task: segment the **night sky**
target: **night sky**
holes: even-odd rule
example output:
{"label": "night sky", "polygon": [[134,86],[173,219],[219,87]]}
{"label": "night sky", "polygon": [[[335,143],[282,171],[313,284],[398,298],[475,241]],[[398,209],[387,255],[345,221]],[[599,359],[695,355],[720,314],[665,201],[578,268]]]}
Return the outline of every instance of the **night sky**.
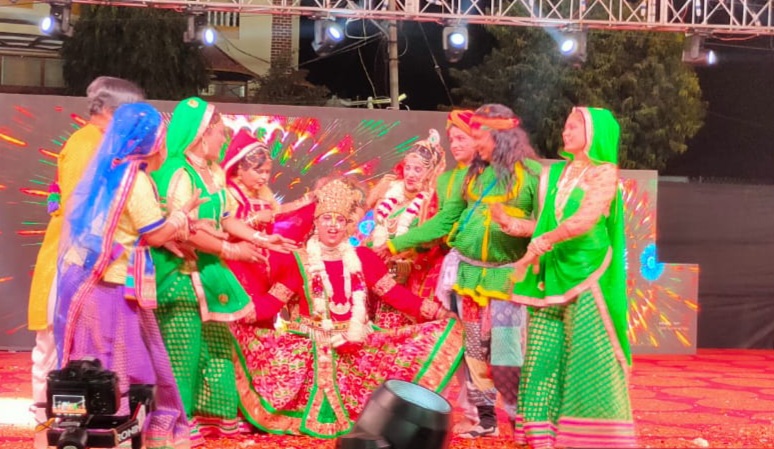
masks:
{"label": "night sky", "polygon": [[[697,69],[704,99],[709,104],[704,126],[695,137],[688,142],[688,152],[671,160],[663,175],[735,179],[748,182],[774,183],[774,38],[761,37],[749,40],[709,40],[706,45],[718,54],[718,65]],[[310,71],[308,79],[313,83],[326,85],[341,98],[364,99],[370,96],[388,96],[387,61],[385,54],[386,40],[376,39],[357,50],[348,51],[320,60],[310,46],[313,33],[310,20],[302,19],[300,50],[300,65]],[[448,73],[449,65],[441,47],[441,26],[433,23],[398,22],[401,92],[408,94],[406,105],[413,110],[436,110],[438,105],[451,103],[438,72],[442,75],[449,90],[454,84]],[[461,62],[452,66],[462,69],[479,63],[491,48],[493,40],[480,26],[470,26],[470,48]],[[363,33],[361,22],[348,28],[352,34]],[[373,26],[367,26],[366,33],[373,34],[377,31]],[[355,44],[358,40],[348,39],[344,45]],[[366,76],[363,65],[369,70],[371,83]],[[434,69],[433,55],[440,70]]]}

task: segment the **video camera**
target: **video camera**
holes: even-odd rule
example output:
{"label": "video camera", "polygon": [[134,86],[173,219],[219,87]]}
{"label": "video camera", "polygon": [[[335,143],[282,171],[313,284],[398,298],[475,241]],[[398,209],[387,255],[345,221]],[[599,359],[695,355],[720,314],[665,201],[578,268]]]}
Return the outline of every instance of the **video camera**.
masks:
{"label": "video camera", "polygon": [[53,424],[47,432],[48,444],[59,449],[85,449],[91,447],[115,447],[127,440],[132,440],[132,449],[142,449],[142,433],[145,417],[154,405],[155,386],[143,384],[129,385],[129,416],[114,415],[120,410],[121,396],[118,377],[115,372],[104,369],[98,358],[70,361],[62,370],[52,370],[47,377],[47,396],[46,413],[49,420],[53,419]]}

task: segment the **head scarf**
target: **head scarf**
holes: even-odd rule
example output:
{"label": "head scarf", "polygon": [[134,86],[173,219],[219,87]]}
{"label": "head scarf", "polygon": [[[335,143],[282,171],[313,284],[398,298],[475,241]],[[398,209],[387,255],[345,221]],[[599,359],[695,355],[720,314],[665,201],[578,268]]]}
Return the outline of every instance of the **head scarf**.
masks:
{"label": "head scarf", "polygon": [[490,107],[491,105],[485,105],[476,110],[471,118],[471,129],[481,129],[501,131],[515,128],[520,125],[521,122],[518,116],[508,117],[490,117],[482,114],[486,114],[491,111]]}
{"label": "head scarf", "polygon": [[[599,108],[575,107],[572,110],[570,115],[577,114],[581,116],[584,122],[585,135],[586,146],[584,151],[592,162],[597,164],[602,163],[611,163],[617,165],[618,161],[618,151],[620,136],[620,127],[612,113],[608,110]],[[563,150],[559,152],[564,159],[573,160],[573,154]]]}
{"label": "head scarf", "polygon": [[226,151],[222,164],[223,169],[228,173],[236,167],[242,160],[247,160],[249,164],[254,160],[258,160],[262,153],[266,161],[271,160],[268,147],[262,142],[253,136],[249,130],[245,129],[241,129],[232,139]]}
{"label": "head scarf", "polygon": [[[607,279],[617,290],[610,298],[606,298],[606,302],[619,342],[627,359],[631,364],[631,353],[627,334],[628,324],[628,302],[626,294],[626,247],[624,213],[623,206],[622,191],[620,184],[611,205],[606,223],[612,249],[612,257],[611,264],[606,274]],[[576,107],[571,113],[580,113],[584,119],[586,135],[586,151],[590,160],[595,164],[608,163],[617,165],[620,139],[620,127],[614,116],[609,110],[600,108]],[[572,154],[562,151],[560,155],[572,160]]]}
{"label": "head scarf", "polygon": [[449,114],[447,118],[447,122],[446,127],[447,131],[452,127],[457,127],[465,133],[471,136],[472,130],[471,126],[474,113],[474,111],[470,110],[452,110]]}
{"label": "head scarf", "polygon": [[177,170],[189,164],[184,156],[187,149],[204,134],[215,113],[214,106],[197,97],[191,97],[178,103],[173,113],[167,129],[166,140],[167,155],[166,159],[160,168],[152,174],[158,188],[163,201],[166,197],[167,191],[172,177]]}
{"label": "head scarf", "polygon": [[120,213],[120,209],[116,207],[130,191],[136,173],[150,153],[159,149],[155,146],[158,129],[161,123],[161,116],[157,110],[147,103],[133,103],[120,106],[116,112],[100,147],[81,181],[73,193],[67,218],[69,245],[85,249],[96,255],[102,253],[104,241],[112,239],[112,234],[106,234],[106,227],[113,215]]}

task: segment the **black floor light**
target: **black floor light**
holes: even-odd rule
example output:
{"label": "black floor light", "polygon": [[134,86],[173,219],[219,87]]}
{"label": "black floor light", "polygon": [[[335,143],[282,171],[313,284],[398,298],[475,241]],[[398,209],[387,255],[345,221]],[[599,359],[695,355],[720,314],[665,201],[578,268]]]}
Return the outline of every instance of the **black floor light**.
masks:
{"label": "black floor light", "polygon": [[336,449],[446,449],[450,443],[451,406],[443,397],[421,386],[400,380],[388,380],[372,394],[351,433],[340,438],[336,445]]}

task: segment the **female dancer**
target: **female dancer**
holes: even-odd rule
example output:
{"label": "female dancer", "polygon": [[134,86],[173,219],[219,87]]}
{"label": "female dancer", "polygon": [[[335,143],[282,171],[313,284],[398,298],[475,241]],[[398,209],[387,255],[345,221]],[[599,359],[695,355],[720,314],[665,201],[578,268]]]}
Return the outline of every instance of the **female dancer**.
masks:
{"label": "female dancer", "polygon": [[[569,447],[601,448],[606,447],[635,447],[635,440],[628,381],[631,361],[627,336],[627,303],[625,282],[623,214],[617,164],[620,127],[609,110],[594,108],[574,108],[568,118],[563,133],[564,149],[560,154],[568,160],[551,165],[543,206],[527,253],[515,266],[516,283],[511,300],[531,307],[527,352],[521,384],[517,425],[517,440],[534,448]],[[502,224],[508,228],[510,219],[498,217]]]}

